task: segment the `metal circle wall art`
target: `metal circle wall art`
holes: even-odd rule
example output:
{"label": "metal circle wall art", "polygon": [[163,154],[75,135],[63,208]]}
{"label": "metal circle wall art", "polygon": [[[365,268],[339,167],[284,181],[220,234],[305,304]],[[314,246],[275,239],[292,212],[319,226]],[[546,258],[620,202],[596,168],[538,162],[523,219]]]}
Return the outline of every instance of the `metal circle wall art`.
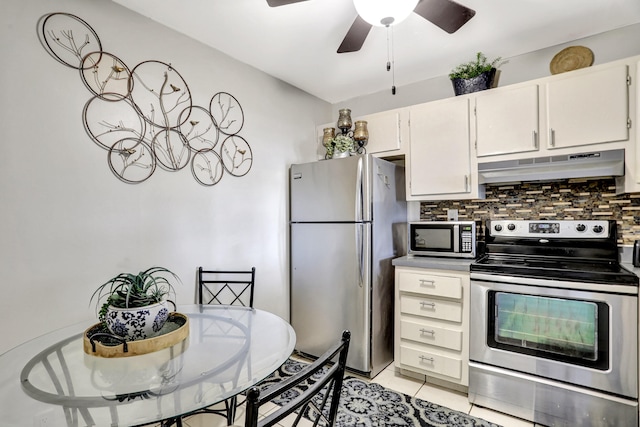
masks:
{"label": "metal circle wall art", "polygon": [[194,179],[205,187],[219,183],[225,173],[240,178],[248,173],[253,163],[252,151],[246,139],[239,135],[245,120],[241,105],[234,96],[226,92],[218,92],[210,99],[209,108],[193,105],[191,92],[185,80],[172,64],[154,60],[142,61],[131,69],[117,56],[103,50],[98,34],[82,18],[66,13],[56,12],[40,18],[38,31],[43,47],[56,61],[79,71],[82,82],[93,95],[85,104],[82,114],[85,130],[96,145],[106,151],[108,167],[122,182],[134,184],[142,182],[150,178],[158,167],[163,170],[175,172],[190,166]]}
{"label": "metal circle wall art", "polygon": [[129,84],[131,73],[123,62],[115,56],[108,53],[99,51],[89,53],[83,57],[80,74],[86,87],[94,94],[106,100],[119,101],[128,97],[130,93]]}
{"label": "metal circle wall art", "polygon": [[220,131],[226,135],[236,135],[242,128],[244,124],[244,113],[238,101],[232,95],[225,92],[221,92],[214,95],[211,100],[209,110],[219,125]]}

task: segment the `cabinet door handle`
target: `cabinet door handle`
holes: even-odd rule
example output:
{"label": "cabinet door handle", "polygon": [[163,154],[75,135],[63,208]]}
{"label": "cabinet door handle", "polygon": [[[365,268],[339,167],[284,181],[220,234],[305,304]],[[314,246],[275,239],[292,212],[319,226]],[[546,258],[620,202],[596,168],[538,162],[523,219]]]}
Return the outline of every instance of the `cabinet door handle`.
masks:
{"label": "cabinet door handle", "polygon": [[538,135],[536,130],[533,130],[532,134],[533,140],[533,145],[535,149],[538,149]]}
{"label": "cabinet door handle", "polygon": [[420,285],[429,285],[433,286],[435,284],[435,280],[424,279],[420,279]]}
{"label": "cabinet door handle", "polygon": [[550,128],[549,131],[549,137],[550,145],[551,147],[555,147],[555,132],[553,128]]}
{"label": "cabinet door handle", "polygon": [[435,308],[435,305],[437,305],[433,302],[427,302],[421,301],[423,302],[420,302],[421,307],[424,308],[428,306],[431,308]]}
{"label": "cabinet door handle", "polygon": [[432,357],[428,357],[421,355],[419,358],[421,362],[430,362],[432,363],[436,360]]}
{"label": "cabinet door handle", "polygon": [[469,188],[469,176],[467,175],[465,175],[465,184],[463,185],[465,185],[464,189],[465,187],[465,192],[469,192],[470,191]]}
{"label": "cabinet door handle", "polygon": [[426,334],[435,335],[435,330],[427,330],[423,328],[420,329],[421,334]]}

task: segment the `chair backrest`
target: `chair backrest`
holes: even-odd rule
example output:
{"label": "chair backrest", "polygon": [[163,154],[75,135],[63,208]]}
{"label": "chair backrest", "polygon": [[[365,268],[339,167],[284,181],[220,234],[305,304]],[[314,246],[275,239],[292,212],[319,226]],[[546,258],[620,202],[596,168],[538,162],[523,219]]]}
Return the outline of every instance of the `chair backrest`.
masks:
{"label": "chair backrest", "polygon": [[[267,389],[261,397],[259,387],[253,387],[247,392],[245,427],[268,427],[273,426],[290,414],[298,410],[297,417],[291,426],[297,426],[302,417],[305,413],[314,422],[313,426],[334,426],[337,415],[340,396],[346,365],[346,361],[350,339],[350,331],[344,331],[340,342],[335,345],[314,362],[296,374]],[[259,407],[311,378],[315,382],[307,384],[307,388],[288,403],[264,418],[258,421],[258,413]],[[328,411],[324,410],[329,406]],[[337,361],[332,360],[337,357]]]}
{"label": "chair backrest", "polygon": [[255,267],[245,271],[239,270],[206,270],[199,266],[198,273],[198,303],[203,304],[236,305],[246,306],[253,308],[253,300],[255,276]]}

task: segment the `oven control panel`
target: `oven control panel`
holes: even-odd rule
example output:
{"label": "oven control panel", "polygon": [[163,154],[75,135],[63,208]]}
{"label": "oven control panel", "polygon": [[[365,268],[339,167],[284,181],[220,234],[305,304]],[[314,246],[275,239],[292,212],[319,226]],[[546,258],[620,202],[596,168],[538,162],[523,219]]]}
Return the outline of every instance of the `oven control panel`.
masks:
{"label": "oven control panel", "polygon": [[534,237],[575,238],[601,238],[609,236],[609,222],[598,220],[490,220],[488,224],[490,235],[495,236]]}

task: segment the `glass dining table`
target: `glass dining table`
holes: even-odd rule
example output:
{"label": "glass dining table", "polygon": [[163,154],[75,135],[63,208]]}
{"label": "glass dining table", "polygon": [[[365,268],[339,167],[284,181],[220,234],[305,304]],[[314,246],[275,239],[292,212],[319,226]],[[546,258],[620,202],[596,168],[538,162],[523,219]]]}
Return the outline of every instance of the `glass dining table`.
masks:
{"label": "glass dining table", "polygon": [[279,368],[293,352],[296,339],[294,330],[286,321],[271,313],[251,308],[210,305],[180,305],[176,310],[189,318],[189,336],[177,344],[151,353],[127,357],[105,358],[87,354],[83,348],[83,333],[92,325],[88,321],[54,331],[29,341],[0,355],[0,426],[24,427],[113,426],[137,426],[177,417],[225,400],[258,383]]}

